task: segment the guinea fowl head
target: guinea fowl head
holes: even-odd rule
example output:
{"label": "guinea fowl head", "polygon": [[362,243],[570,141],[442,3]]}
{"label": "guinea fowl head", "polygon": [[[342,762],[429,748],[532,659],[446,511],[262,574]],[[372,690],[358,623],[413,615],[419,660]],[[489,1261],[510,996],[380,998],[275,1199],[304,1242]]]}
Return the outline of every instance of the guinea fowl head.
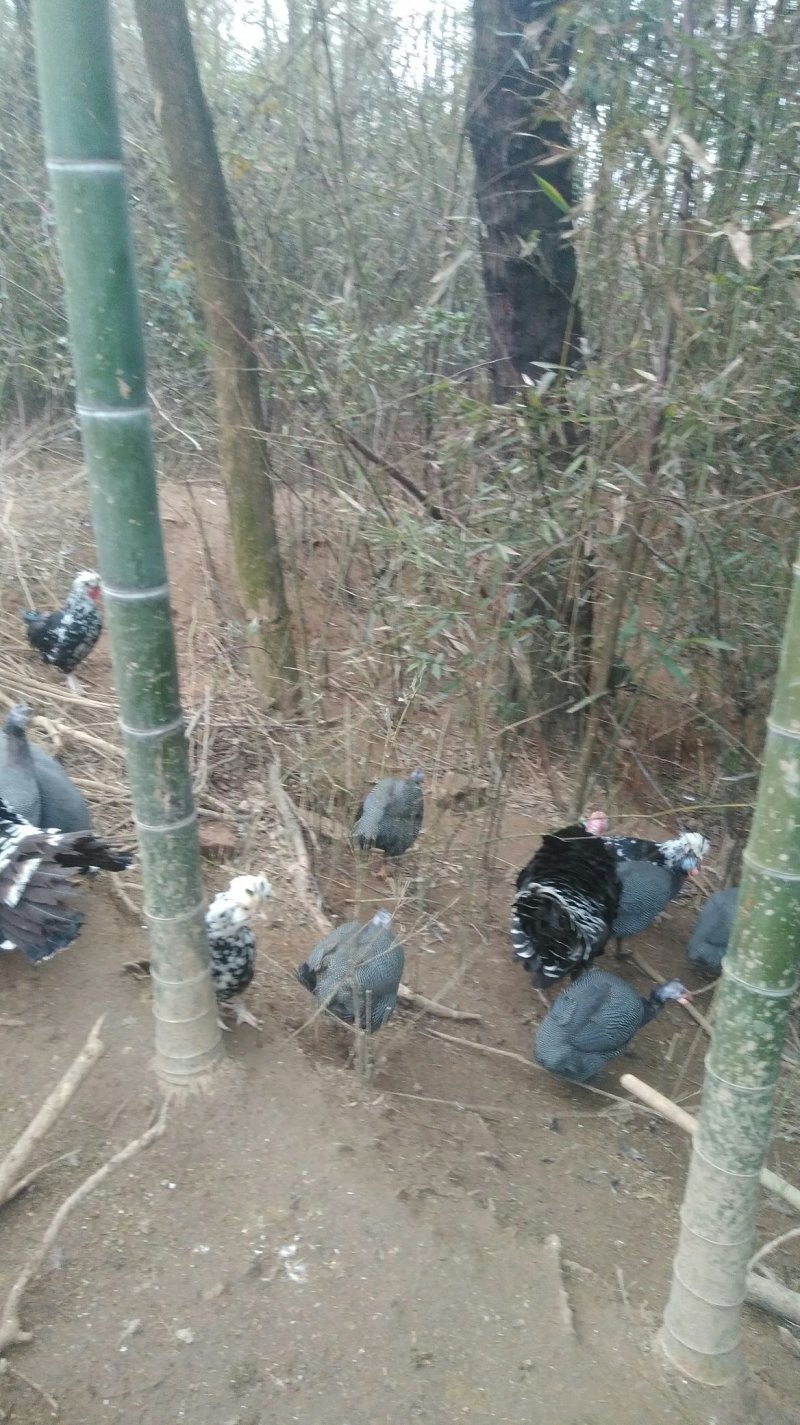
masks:
{"label": "guinea fowl head", "polygon": [[425,774],[423,768],[417,767],[411,772],[409,780],[419,785],[420,785],[424,782]]}
{"label": "guinea fowl head", "polygon": [[374,916],[371,923],[377,927],[383,929],[388,928],[392,921],[392,914],[384,909],[380,909]]}
{"label": "guinea fowl head", "polygon": [[3,725],[3,730],[8,733],[25,734],[30,718],[30,708],[24,704],[19,704],[10,709]]}
{"label": "guinea fowl head", "polygon": [[95,571],[89,570],[83,570],[74,579],[71,593],[78,595],[86,595],[94,601],[98,600],[100,596],[101,583],[99,574]]}
{"label": "guinea fowl head", "polygon": [[608,818],[606,813],[603,809],[599,809],[590,813],[583,822],[585,829],[591,834],[599,837],[603,837],[607,835],[609,826]]}
{"label": "guinea fowl head", "polygon": [[650,995],[650,1001],[655,1003],[656,1008],[660,1008],[669,1001],[674,1001],[684,1004],[691,1002],[691,995],[681,981],[674,979],[660,986]]}

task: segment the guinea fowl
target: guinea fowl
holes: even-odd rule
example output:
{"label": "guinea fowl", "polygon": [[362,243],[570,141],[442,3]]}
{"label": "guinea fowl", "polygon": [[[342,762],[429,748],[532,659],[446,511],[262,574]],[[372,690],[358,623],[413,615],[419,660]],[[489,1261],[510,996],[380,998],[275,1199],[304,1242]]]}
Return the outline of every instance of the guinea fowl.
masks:
{"label": "guinea fowl", "polygon": [[34,963],[46,960],[75,940],[84,918],[69,907],[74,879],[78,871],[93,866],[114,871],[126,869],[132,860],[128,853],[115,851],[106,841],[90,832],[79,831],[67,833],[33,827],[0,797],[0,951],[19,949]]}
{"label": "guinea fowl", "polygon": [[33,824],[63,831],[92,830],[91,814],[86,800],[59,762],[38,746],[28,742],[26,733],[31,711],[21,704],[11,710],[4,723],[0,740],[0,793],[20,815]]}
{"label": "guinea fowl", "polygon": [[647,859],[617,861],[616,870],[621,889],[618,910],[611,928],[617,939],[617,952],[620,953],[622,941],[629,936],[641,933],[653,923],[669,902],[678,895],[688,875],[696,872],[702,856],[708,848],[708,843],[694,832],[662,844],[670,849],[659,862]]}
{"label": "guinea fowl", "polygon": [[724,957],[726,953],[737,908],[739,887],[732,887],[720,891],[711,896],[701,910],[694,927],[687,948],[687,956],[692,963],[716,974],[720,973]]}
{"label": "guinea fowl", "polygon": [[239,999],[252,982],[255,968],[256,942],[250,922],[261,903],[272,894],[271,884],[264,876],[242,875],[232,879],[228,889],[217,894],[209,905],[206,915],[206,925],[209,941],[212,981],[220,1004],[233,1009],[237,1024],[246,1023],[260,1029],[259,1022]]}
{"label": "guinea fowl", "polygon": [[102,632],[102,616],[98,606],[100,595],[100,578],[96,572],[87,570],[77,574],[62,610],[48,613],[27,610],[22,613],[28,641],[39,653],[42,661],[66,674],[69,686],[75,691],[79,690],[73,672],[93,649]]}
{"label": "guinea fowl", "polygon": [[41,794],[26,733],[29,711],[25,705],[21,704],[14,707],[7,715],[3,724],[0,746],[0,795],[17,813],[25,821],[36,827],[41,827],[43,823]]}
{"label": "guinea fowl", "polygon": [[528,864],[518,873],[511,932],[514,958],[522,961],[532,971],[535,985],[540,991],[571,973],[574,977],[605,948],[617,910],[620,892],[615,856],[592,826],[603,813],[596,813],[584,823],[573,824],[543,837],[542,843]]}
{"label": "guinea fowl", "polygon": [[353,829],[353,839],[361,849],[376,848],[383,851],[388,858],[397,858],[404,854],[418,837],[422,826],[424,805],[422,787],[424,771],[417,767],[407,779],[387,778],[380,780],[367,795],[361,805]]}
{"label": "guinea fowl", "polygon": [[394,1011],[404,966],[404,950],[391,929],[392,915],[381,909],[367,925],[351,922],[340,925],[317,944],[305,962],[295,969],[296,977],[331,1014],[370,1033],[382,1028]]}
{"label": "guinea fowl", "polygon": [[691,998],[681,981],[674,980],[658,988],[645,998],[615,974],[592,968],[560,994],[537,1030],[534,1043],[534,1061],[553,1074],[582,1084],[596,1077],[610,1060],[624,1053],[638,1030],[658,1015],[668,1001],[683,1003]]}

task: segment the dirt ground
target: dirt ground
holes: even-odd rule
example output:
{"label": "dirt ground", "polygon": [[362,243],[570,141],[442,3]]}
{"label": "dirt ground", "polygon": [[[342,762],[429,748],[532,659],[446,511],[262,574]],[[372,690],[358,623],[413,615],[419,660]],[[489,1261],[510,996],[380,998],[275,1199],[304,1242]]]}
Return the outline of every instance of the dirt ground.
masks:
{"label": "dirt ground", "polygon": [[[203,832],[217,854],[206,863],[209,891],[243,870],[264,870],[276,888],[259,925],[259,972],[247,1000],[264,1025],[227,1034],[228,1061],[199,1092],[171,1101],[166,1136],[122,1168],[76,1209],[22,1304],[33,1341],[10,1351],[0,1383],[0,1420],[35,1425],[55,1416],[68,1425],[193,1421],[195,1425],[368,1425],[458,1421],[548,1425],[745,1425],[797,1425],[798,1361],[771,1321],[748,1311],[744,1319],[750,1379],[731,1396],[693,1388],[666,1369],[652,1343],[667,1291],[688,1152],[684,1136],[640,1108],[559,1083],[511,1058],[480,1053],[430,1031],[530,1057],[533,1027],[541,1013],[523,971],[510,961],[507,928],[510,876],[555,817],[550,781],[531,759],[505,794],[500,815],[463,797],[465,752],[434,728],[406,727],[397,766],[432,762],[424,833],[395,906],[412,986],[481,1018],[456,1024],[401,1010],[376,1040],[376,1075],[366,1084],[353,1072],[349,1033],[328,1021],[306,1025],[314,1005],[290,973],[318,936],[291,883],[289,846],[268,805],[263,768],[277,733],[265,721],[262,748],[249,713],[233,711],[208,675],[234,680],[237,663],[222,497],[216,486],[168,484],[163,499],[187,716],[194,717],[193,756]],[[0,1026],[4,1079],[0,1156],[13,1142],[103,1013],[105,1054],[42,1146],[39,1161],[59,1160],[0,1217],[0,1302],[66,1194],[149,1122],[160,1093],[151,1066],[150,988],[122,970],[146,954],[145,931],[100,878],[88,891],[87,927],[78,944],[36,971],[16,954],[0,962],[0,1016],[22,1023]],[[14,501],[0,561],[0,694],[31,701],[62,731],[64,760],[97,807],[97,825],[123,839],[127,828],[105,639],[85,666],[84,697],[77,703],[25,653],[17,625],[21,571],[36,598],[63,593],[73,571],[93,558],[82,483],[63,459],[36,469],[20,461],[7,474]],[[679,1008],[671,1008],[637,1040],[629,1070],[693,1108],[706,1049],[702,1032]],[[334,914],[364,914],[396,897],[335,838],[321,841],[317,867],[326,903]],[[698,900],[677,903],[639,947],[658,970],[700,988],[683,952]],[[788,1114],[781,1118],[772,1163],[795,1182],[800,1176],[795,1126]],[[376,769],[353,755],[346,767],[330,767],[332,806]],[[545,1239],[561,1237],[564,1285],[574,1318],[574,1339],[559,1313],[559,1282]],[[761,1241],[787,1229],[779,1202],[763,1197]],[[772,1259],[784,1280],[799,1285],[800,1257],[794,1241]],[[195,553],[197,512],[206,532],[207,559]],[[298,578],[314,565],[298,534]],[[598,1085],[618,1094],[618,1065]],[[437,756],[414,755],[415,738]],[[661,830],[643,815],[636,828]]]}

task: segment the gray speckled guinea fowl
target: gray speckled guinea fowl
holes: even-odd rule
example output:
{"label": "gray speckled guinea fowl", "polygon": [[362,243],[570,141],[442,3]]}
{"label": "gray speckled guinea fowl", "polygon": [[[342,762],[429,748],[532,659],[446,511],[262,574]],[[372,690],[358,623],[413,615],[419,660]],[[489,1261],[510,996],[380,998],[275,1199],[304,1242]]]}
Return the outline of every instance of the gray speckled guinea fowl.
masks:
{"label": "gray speckled guinea fowl", "polygon": [[715,974],[719,974],[729,941],[738,903],[739,887],[732,887],[718,892],[711,896],[701,910],[694,927],[687,948],[688,959],[695,965],[703,967]]}
{"label": "gray speckled guinea fowl", "polygon": [[364,799],[353,828],[353,839],[361,849],[376,848],[382,850],[389,857],[399,857],[407,851],[419,835],[423,819],[423,799],[422,786],[425,772],[417,767],[407,779],[387,778],[380,780]]}
{"label": "gray speckled guinea fowl", "polygon": [[616,936],[618,953],[623,939],[643,932],[656,920],[668,903],[678,895],[688,875],[696,870],[702,857],[690,842],[682,846],[683,838],[676,838],[673,843],[663,843],[674,846],[675,852],[672,858],[659,862],[646,859],[618,861],[616,869],[621,890],[617,913],[612,925],[612,932]]}
{"label": "gray speckled guinea fowl", "polygon": [[[392,916],[382,909],[368,924],[349,922],[338,927],[317,944],[305,962],[296,968],[295,975],[329,1013],[351,1024],[356,1020],[356,998],[358,1002],[359,1027],[369,1032],[377,1031],[387,1022],[396,1007],[398,990],[404,967],[404,950],[391,929]],[[366,994],[370,990],[372,995],[370,1023],[365,1025]]]}
{"label": "gray speckled guinea fowl", "polygon": [[674,980],[658,988],[645,998],[619,977],[603,970],[591,969],[561,993],[538,1028],[534,1043],[534,1062],[552,1073],[575,1082],[586,1082],[596,1077],[610,1060],[624,1053],[637,1031],[656,1016],[669,1000],[682,1001],[690,997],[680,981]]}
{"label": "gray speckled guinea fowl", "polygon": [[42,800],[30,747],[27,740],[26,729],[30,713],[25,705],[21,704],[14,707],[5,718],[0,739],[0,796],[21,818],[36,828],[48,824],[42,821]]}
{"label": "gray speckled guinea fowl", "polygon": [[18,705],[8,717],[15,718],[18,726],[17,737],[22,739],[27,749],[39,793],[41,805],[41,826],[66,832],[92,830],[92,819],[88,804],[84,796],[71,780],[61,763],[36,744],[27,743],[26,729],[30,718],[30,710],[23,705]]}

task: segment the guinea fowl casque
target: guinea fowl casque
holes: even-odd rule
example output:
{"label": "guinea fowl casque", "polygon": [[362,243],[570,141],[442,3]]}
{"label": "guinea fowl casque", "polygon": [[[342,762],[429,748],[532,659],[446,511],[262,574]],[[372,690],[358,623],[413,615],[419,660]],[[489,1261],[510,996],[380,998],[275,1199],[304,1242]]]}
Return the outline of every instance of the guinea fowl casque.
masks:
{"label": "guinea fowl casque", "polygon": [[605,813],[595,813],[584,823],[577,823],[545,836],[531,860],[518,874],[511,929],[513,956],[532,971],[535,986],[541,991],[569,974],[576,975],[603,950],[610,934],[619,899],[616,859],[598,832],[606,824]]}
{"label": "guinea fowl casque", "polygon": [[406,852],[418,837],[422,826],[424,807],[422,787],[425,772],[417,767],[407,779],[387,778],[380,780],[367,795],[360,807],[353,829],[353,840],[362,849],[376,848],[383,851],[387,858],[398,858]]}
{"label": "guinea fowl casque", "polygon": [[11,710],[5,720],[0,738],[0,795],[25,819],[35,825],[65,831],[92,830],[91,814],[85,798],[69,777],[62,765],[39,747],[28,742],[26,733],[31,711],[21,704]]}
{"label": "guinea fowl casque", "polygon": [[610,1060],[624,1053],[638,1030],[655,1017],[669,1001],[686,1002],[691,998],[681,981],[674,980],[658,988],[645,998],[618,976],[600,969],[591,969],[560,994],[537,1029],[534,1042],[534,1062],[552,1073],[575,1082],[587,1082],[596,1077]]}
{"label": "guinea fowl casque", "polygon": [[687,948],[687,956],[691,963],[718,975],[726,953],[738,904],[739,887],[732,887],[720,891],[711,896],[702,908],[694,926]]}
{"label": "guinea fowl casque", "polygon": [[0,951],[19,949],[34,963],[46,960],[73,942],[79,932],[84,917],[70,907],[76,872],[93,866],[112,871],[121,871],[130,866],[130,853],[116,851],[102,838],[85,831],[67,833],[33,827],[0,797]]}
{"label": "guinea fowl casque", "polygon": [[215,896],[206,912],[206,926],[209,942],[212,980],[219,1004],[233,1010],[237,1025],[244,1022],[260,1029],[259,1022],[242,1002],[240,997],[253,981],[257,946],[250,921],[259,907],[272,893],[270,882],[264,876],[242,875],[232,879],[228,888]]}
{"label": "guinea fowl casque", "polygon": [[98,606],[100,597],[100,578],[96,572],[87,570],[77,574],[62,610],[42,614],[35,610],[22,612],[28,641],[38,651],[43,662],[58,669],[67,676],[68,684],[76,692],[79,686],[73,676],[75,670],[94,648],[102,632],[102,616]]}
{"label": "guinea fowl casque", "polygon": [[[394,1011],[404,966],[404,950],[391,929],[392,917],[388,911],[380,910],[368,924],[350,922],[340,925],[317,944],[305,962],[296,968],[296,977],[331,1014],[350,1024],[356,1024],[356,1001],[358,1012],[358,1027],[370,1034],[383,1027]],[[367,994],[373,998],[367,1020]]]}

